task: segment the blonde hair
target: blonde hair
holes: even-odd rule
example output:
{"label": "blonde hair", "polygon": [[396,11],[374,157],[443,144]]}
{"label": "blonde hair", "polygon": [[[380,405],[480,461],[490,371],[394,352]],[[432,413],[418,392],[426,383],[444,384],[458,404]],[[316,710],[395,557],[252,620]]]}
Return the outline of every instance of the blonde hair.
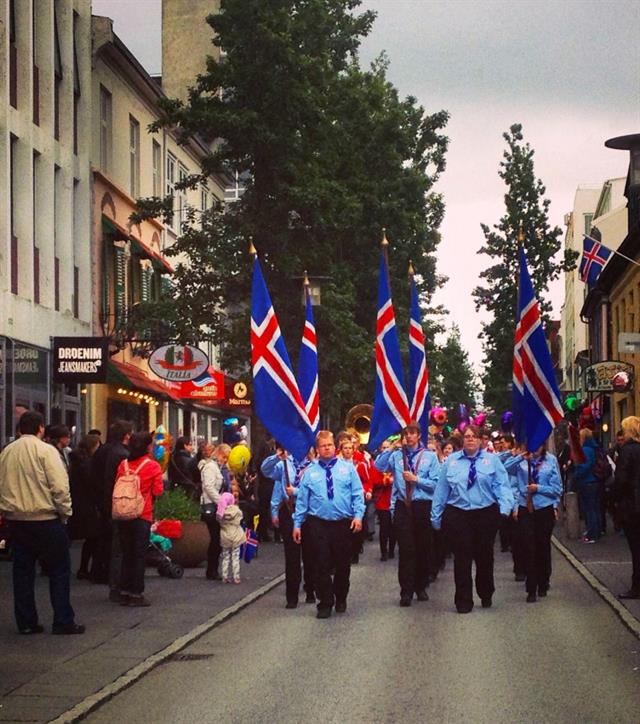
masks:
{"label": "blonde hair", "polygon": [[640,442],[640,418],[636,416],[628,416],[622,420],[621,427],[625,437]]}
{"label": "blonde hair", "polygon": [[592,439],[593,437],[593,433],[591,429],[585,427],[585,428],[580,429],[579,435],[581,444],[584,444],[588,439]]}
{"label": "blonde hair", "polygon": [[316,436],[316,446],[318,445],[320,440],[323,439],[331,439],[333,442],[334,438],[334,437],[332,432],[328,430],[319,430]]}

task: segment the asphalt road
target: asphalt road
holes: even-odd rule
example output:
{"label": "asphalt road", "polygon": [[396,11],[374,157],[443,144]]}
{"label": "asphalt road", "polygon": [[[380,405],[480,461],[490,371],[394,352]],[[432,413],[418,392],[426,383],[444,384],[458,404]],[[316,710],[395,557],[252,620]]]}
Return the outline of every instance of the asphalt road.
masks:
{"label": "asphalt road", "polygon": [[610,722],[618,724],[640,722],[640,643],[562,557],[554,552],[554,573],[548,598],[528,605],[521,584],[514,583],[507,555],[497,553],[494,607],[484,610],[478,604],[470,615],[457,615],[453,606],[452,572],[448,569],[430,589],[431,601],[399,609],[395,562],[379,563],[376,548],[370,543],[360,565],[352,569],[352,584],[347,614],[317,621],[314,607],[303,603],[294,611],[285,610],[282,585],[192,645],[176,658],[169,660],[89,716],[86,722],[170,723],[195,722],[359,722],[539,722]]}

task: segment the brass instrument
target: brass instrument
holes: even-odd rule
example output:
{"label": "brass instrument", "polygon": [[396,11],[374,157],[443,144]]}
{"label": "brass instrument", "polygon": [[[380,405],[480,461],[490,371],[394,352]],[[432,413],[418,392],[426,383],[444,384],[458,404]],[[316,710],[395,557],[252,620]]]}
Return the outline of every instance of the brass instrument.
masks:
{"label": "brass instrument", "polygon": [[359,437],[362,445],[368,444],[371,423],[371,419],[373,411],[373,405],[366,403],[362,403],[356,405],[349,410],[345,419],[345,430],[355,430]]}

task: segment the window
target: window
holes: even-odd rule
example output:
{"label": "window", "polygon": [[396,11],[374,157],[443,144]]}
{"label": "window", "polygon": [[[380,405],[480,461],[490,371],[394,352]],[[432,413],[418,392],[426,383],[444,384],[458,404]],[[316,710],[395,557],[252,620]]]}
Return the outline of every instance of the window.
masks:
{"label": "window", "polygon": [[137,198],[139,194],[140,164],[140,124],[131,114],[129,117],[129,146],[130,168],[130,192],[132,197]]}
{"label": "window", "polygon": [[153,176],[153,187],[152,192],[153,196],[158,197],[161,195],[161,146],[157,141],[153,140],[152,143],[152,154]]}
{"label": "window", "polygon": [[32,120],[35,125],[39,125],[40,116],[39,113],[39,68],[37,64],[37,49],[38,45],[37,22],[37,14],[34,9],[32,13],[32,65],[33,73],[32,77],[33,83],[33,109]]}
{"label": "window", "polygon": [[170,152],[167,155],[166,182],[166,195],[172,197],[173,201],[173,209],[172,228],[175,233],[179,227],[179,216],[176,212],[176,192],[175,185],[177,178],[177,160]]}
{"label": "window", "polygon": [[57,17],[57,3],[54,7],[54,137],[57,141],[60,136],[60,94],[62,86],[62,81],[63,77]]}
{"label": "window", "polygon": [[593,213],[588,213],[584,214],[584,234],[589,235],[591,232],[593,216],[594,216]]}
{"label": "window", "polygon": [[80,306],[79,301],[80,287],[79,283],[80,271],[77,265],[77,249],[82,235],[80,230],[82,217],[81,214],[80,189],[80,180],[74,177],[73,184],[73,194],[72,198],[73,208],[73,227],[72,232],[73,254],[73,287],[72,308],[74,317],[79,318],[79,312]]}
{"label": "window", "polygon": [[108,172],[110,168],[112,136],[112,97],[110,92],[102,86],[100,88],[100,160],[101,168],[104,172]]}
{"label": "window", "polygon": [[73,150],[76,155],[78,152],[78,132],[79,110],[81,92],[77,52],[79,16],[74,10],[73,17],[73,79],[74,89],[73,112]]}
{"label": "window", "polygon": [[9,156],[10,182],[10,232],[11,236],[10,255],[10,267],[11,265],[10,279],[11,293],[18,294],[18,242],[15,225],[17,200],[16,195],[18,174],[16,166],[17,162],[17,151],[18,141],[17,137],[12,134],[10,135]]}
{"label": "window", "polygon": [[16,0],[10,0],[9,15],[10,13],[9,22],[10,26],[9,31],[9,39],[10,43],[9,54],[9,91],[10,105],[17,109],[17,45],[16,22]]}
{"label": "window", "polygon": [[60,261],[59,254],[60,232],[60,226],[61,216],[60,212],[61,192],[62,177],[61,168],[56,165],[54,168],[54,310],[60,311]]}
{"label": "window", "polygon": [[[177,233],[182,233],[184,224],[186,220],[187,210],[187,202],[186,189],[180,188],[178,191],[178,224]],[[181,164],[179,164],[178,180],[181,184],[186,180],[188,173],[187,169]]]}

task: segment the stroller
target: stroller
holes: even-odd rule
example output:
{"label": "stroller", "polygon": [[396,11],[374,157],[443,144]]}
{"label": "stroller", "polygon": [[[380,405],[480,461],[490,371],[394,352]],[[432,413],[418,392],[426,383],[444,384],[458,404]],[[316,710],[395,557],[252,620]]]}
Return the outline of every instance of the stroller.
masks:
{"label": "stroller", "polygon": [[10,535],[8,525],[5,519],[0,514],[0,560],[11,560],[11,552]]}
{"label": "stroller", "polygon": [[[184,569],[180,564],[174,562],[167,554],[171,547],[171,539],[179,538],[182,534],[181,526],[178,521],[160,521],[153,524],[150,536],[149,545],[147,549],[146,560],[147,565],[156,567],[160,576],[175,579],[179,579],[183,577]],[[179,525],[164,525],[170,523]]]}

